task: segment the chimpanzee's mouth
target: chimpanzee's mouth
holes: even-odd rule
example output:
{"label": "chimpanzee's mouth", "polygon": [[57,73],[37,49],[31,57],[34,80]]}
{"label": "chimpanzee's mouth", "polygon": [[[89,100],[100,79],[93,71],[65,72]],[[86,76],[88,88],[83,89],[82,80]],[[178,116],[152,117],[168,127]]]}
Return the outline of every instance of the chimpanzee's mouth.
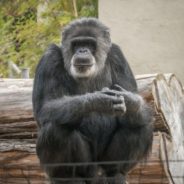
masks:
{"label": "chimpanzee's mouth", "polygon": [[74,65],[77,71],[81,73],[85,72],[90,69],[93,65],[89,65],[85,64],[86,65]]}
{"label": "chimpanzee's mouth", "polygon": [[74,64],[75,67],[90,67],[94,64]]}
{"label": "chimpanzee's mouth", "polygon": [[74,64],[74,66],[78,72],[84,72],[90,69],[93,65],[94,64]]}

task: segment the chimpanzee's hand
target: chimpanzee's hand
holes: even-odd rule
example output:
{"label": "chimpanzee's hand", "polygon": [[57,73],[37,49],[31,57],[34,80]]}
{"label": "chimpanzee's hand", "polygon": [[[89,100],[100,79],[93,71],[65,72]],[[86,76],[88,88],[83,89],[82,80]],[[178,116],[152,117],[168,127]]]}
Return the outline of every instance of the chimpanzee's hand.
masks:
{"label": "chimpanzee's hand", "polygon": [[112,89],[106,92],[107,94],[112,95],[118,95],[118,94],[123,96],[125,100],[125,103],[127,108],[127,112],[135,112],[139,110],[144,103],[144,101],[141,96],[135,93],[133,93],[129,91],[126,90],[117,84],[115,84],[112,88]]}
{"label": "chimpanzee's hand", "polygon": [[112,115],[124,115],[126,111],[126,107],[125,105],[124,98],[123,96],[118,94],[116,95],[109,94],[107,93],[111,91],[110,90],[109,88],[105,88],[101,90],[103,91],[98,91],[94,93],[88,94],[90,95],[89,98],[91,109],[93,111],[94,111],[111,114]]}

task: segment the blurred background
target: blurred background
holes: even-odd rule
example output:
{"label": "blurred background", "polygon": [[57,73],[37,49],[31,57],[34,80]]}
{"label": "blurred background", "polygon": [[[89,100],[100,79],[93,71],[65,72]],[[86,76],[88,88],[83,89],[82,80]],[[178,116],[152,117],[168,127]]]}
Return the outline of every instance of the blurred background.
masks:
{"label": "blurred background", "polygon": [[111,33],[113,41],[120,45],[135,74],[156,73],[175,73],[176,75],[182,82],[184,84],[184,0],[112,0],[99,0],[99,18],[106,24],[111,28]]}
{"label": "blurred background", "polygon": [[[120,45],[135,74],[156,73],[175,73],[184,84],[184,0],[108,0],[23,0],[0,0],[0,77],[19,77],[21,73],[17,70],[16,66],[20,69],[30,68],[30,77],[34,76],[35,67],[44,51],[50,43],[60,44],[62,28],[73,19],[81,17],[97,17],[109,27],[111,31],[112,41]],[[12,62],[17,65],[13,65],[13,70],[17,72],[11,73]]]}
{"label": "blurred background", "polygon": [[35,68],[41,56],[48,46],[49,44],[53,43],[60,44],[61,40],[61,33],[62,29],[67,23],[76,18],[83,17],[98,17],[98,0],[12,0],[0,0],[0,77],[20,77],[19,70],[20,69],[30,68],[30,77],[33,77],[34,75]]}

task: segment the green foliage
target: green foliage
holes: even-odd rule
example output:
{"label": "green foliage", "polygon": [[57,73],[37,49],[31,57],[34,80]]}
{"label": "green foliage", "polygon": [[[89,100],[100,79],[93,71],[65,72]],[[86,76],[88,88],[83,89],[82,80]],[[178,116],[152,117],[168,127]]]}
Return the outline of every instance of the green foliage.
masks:
{"label": "green foliage", "polygon": [[[50,43],[60,44],[61,36],[61,31],[64,26],[69,22],[75,18],[75,14],[73,0],[38,0],[1,0],[0,3],[0,76],[7,77],[8,75],[8,61],[12,61],[17,64],[20,68],[29,67],[31,72],[31,76],[35,75],[34,74],[35,68],[41,56]],[[76,0],[77,11],[78,17],[87,16],[93,16],[97,17],[98,11],[98,0]]]}

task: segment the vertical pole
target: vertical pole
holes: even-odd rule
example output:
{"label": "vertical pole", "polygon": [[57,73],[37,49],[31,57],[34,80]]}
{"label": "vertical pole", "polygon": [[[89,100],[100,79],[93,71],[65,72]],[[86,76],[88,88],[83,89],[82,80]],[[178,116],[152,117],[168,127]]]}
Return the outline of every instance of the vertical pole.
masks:
{"label": "vertical pole", "polygon": [[25,79],[29,79],[29,68],[22,68],[22,72],[21,70],[22,74],[22,78]]}
{"label": "vertical pole", "polygon": [[12,62],[10,61],[8,61],[8,78],[13,78],[12,64]]}
{"label": "vertical pole", "polygon": [[74,13],[74,15],[77,19],[78,15],[77,6],[76,0],[73,0]]}

